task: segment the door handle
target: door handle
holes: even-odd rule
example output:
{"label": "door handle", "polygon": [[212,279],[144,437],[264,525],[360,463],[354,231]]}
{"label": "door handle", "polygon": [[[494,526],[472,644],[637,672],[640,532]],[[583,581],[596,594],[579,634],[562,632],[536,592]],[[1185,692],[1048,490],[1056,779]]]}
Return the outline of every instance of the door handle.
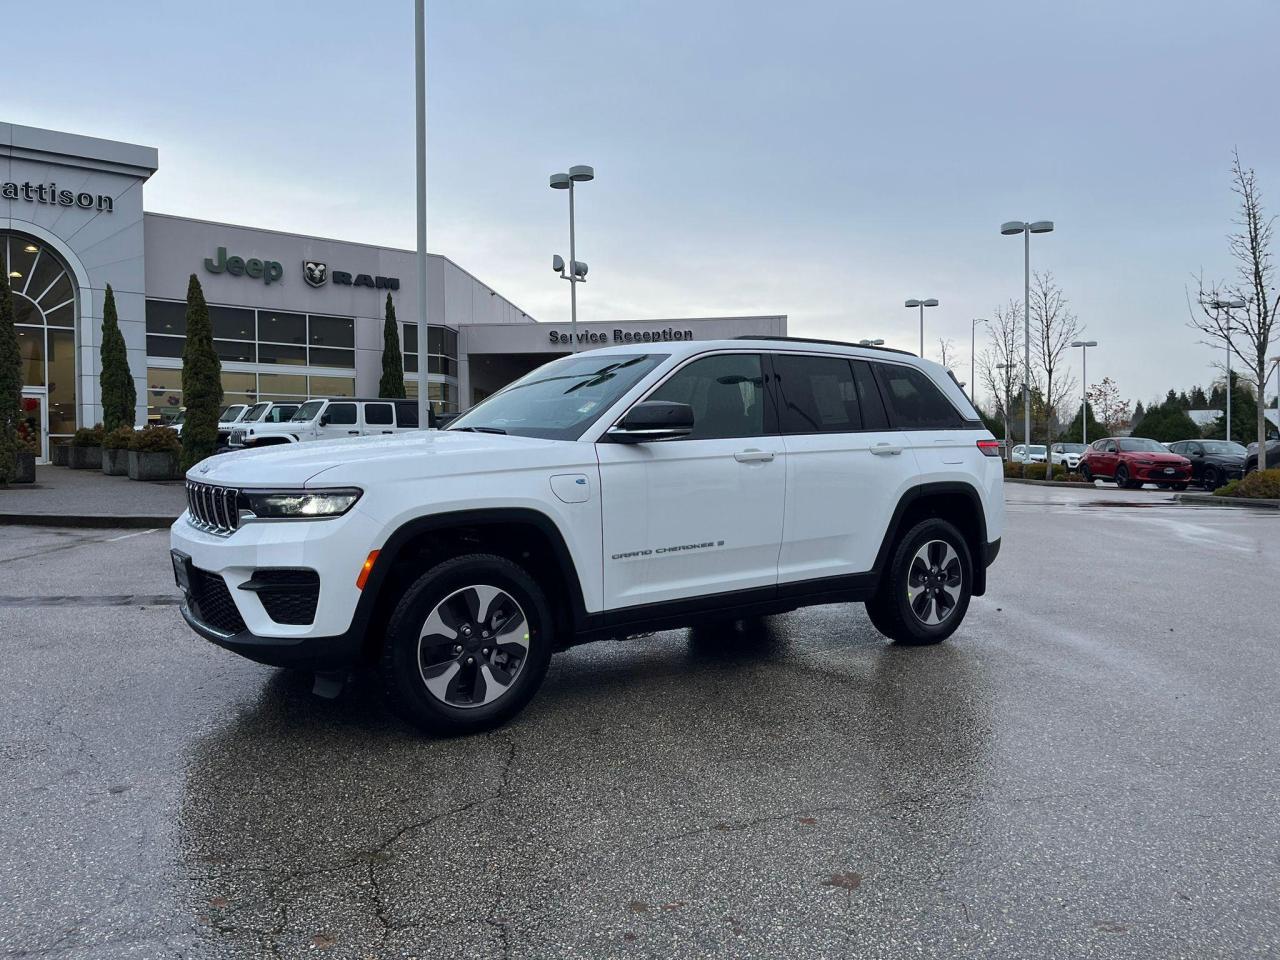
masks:
{"label": "door handle", "polygon": [[734,453],[734,459],[741,463],[764,462],[768,462],[774,460],[775,456],[774,452],[751,448],[746,450]]}
{"label": "door handle", "polygon": [[897,455],[901,454],[903,448],[901,446],[885,442],[881,442],[871,446],[870,450],[873,454],[882,456],[889,455]]}
{"label": "door handle", "polygon": [[359,431],[355,430],[350,430],[346,432],[349,434],[347,435],[359,435]]}

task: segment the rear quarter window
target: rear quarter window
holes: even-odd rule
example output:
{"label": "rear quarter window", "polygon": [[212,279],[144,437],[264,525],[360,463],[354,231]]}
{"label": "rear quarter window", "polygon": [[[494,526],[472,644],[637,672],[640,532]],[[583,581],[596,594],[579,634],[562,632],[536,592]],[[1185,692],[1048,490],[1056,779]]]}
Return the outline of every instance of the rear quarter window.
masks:
{"label": "rear quarter window", "polygon": [[924,371],[905,365],[882,363],[872,363],[893,426],[899,430],[960,428],[963,424],[962,417]]}

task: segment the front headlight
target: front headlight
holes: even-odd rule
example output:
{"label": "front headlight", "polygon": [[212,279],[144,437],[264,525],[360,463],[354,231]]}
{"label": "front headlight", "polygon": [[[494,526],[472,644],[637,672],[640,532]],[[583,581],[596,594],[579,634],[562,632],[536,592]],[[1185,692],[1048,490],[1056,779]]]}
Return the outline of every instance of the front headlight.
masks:
{"label": "front headlight", "polygon": [[243,495],[252,514],[258,519],[304,519],[336,517],[345,514],[358,500],[363,491],[354,488],[310,491],[280,491],[262,492],[244,491]]}

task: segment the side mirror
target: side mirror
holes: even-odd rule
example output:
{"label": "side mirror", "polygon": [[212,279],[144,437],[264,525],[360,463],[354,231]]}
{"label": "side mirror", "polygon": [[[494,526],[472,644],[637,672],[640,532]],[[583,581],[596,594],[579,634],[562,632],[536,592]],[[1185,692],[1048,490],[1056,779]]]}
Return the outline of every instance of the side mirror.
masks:
{"label": "side mirror", "polygon": [[330,417],[327,411],[326,413],[322,414],[319,421],[319,426],[327,426],[330,422]]}
{"label": "side mirror", "polygon": [[604,437],[609,441],[624,443],[639,443],[675,439],[688,436],[692,431],[694,424],[693,408],[687,404],[662,401],[646,401],[635,405],[616,425],[608,430]]}

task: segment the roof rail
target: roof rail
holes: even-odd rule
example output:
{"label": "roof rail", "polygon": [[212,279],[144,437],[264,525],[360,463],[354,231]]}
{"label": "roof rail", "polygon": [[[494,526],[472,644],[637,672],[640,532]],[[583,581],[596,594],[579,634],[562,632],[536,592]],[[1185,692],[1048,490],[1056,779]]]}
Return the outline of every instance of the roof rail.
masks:
{"label": "roof rail", "polygon": [[913,352],[896,348],[851,342],[826,339],[771,335],[739,335],[733,339],[740,340],[755,340],[818,344],[867,349],[893,353],[910,356],[917,356]]}

